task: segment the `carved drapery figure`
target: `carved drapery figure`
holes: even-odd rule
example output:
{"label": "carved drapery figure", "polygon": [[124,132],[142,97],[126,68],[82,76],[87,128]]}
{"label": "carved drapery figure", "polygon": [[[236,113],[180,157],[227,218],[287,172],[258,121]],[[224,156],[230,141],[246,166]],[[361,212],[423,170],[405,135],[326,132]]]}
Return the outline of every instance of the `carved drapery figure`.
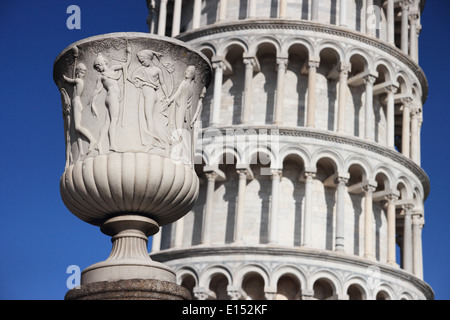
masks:
{"label": "carved drapery figure", "polygon": [[191,113],[192,111],[193,89],[195,82],[196,69],[195,66],[188,66],[185,72],[185,77],[180,83],[176,92],[168,99],[167,103],[169,107],[169,126],[172,131],[171,138],[178,144],[172,148],[172,156],[185,160],[186,159],[189,164],[192,155],[190,151],[191,149],[192,137],[190,131],[186,132],[185,123],[191,129],[192,117]]}
{"label": "carved drapery figure", "polygon": [[89,144],[88,154],[93,151],[93,149],[97,147],[97,142],[90,132],[85,127],[81,125],[83,108],[83,105],[81,101],[81,95],[84,90],[84,79],[87,68],[83,63],[79,63],[76,67],[75,72],[75,78],[70,78],[64,75],[63,76],[66,82],[70,83],[74,86],[73,90],[73,94],[71,102],[73,113],[73,119],[74,125],[77,135],[77,141],[79,150],[78,159],[84,155],[82,144],[82,140],[80,134],[84,136],[89,141],[90,145]]}
{"label": "carved drapery figure", "polygon": [[129,81],[141,90],[141,95],[143,102],[139,101],[139,123],[141,140],[141,144],[151,149],[155,147],[163,149],[170,143],[168,127],[168,116],[163,103],[172,92],[173,84],[173,79],[171,75],[173,68],[172,64],[164,64],[160,62],[161,54],[145,49],[137,53],[137,58],[141,65],[135,69]]}
{"label": "carved drapery figure", "polygon": [[[127,60],[122,64],[110,65],[108,60],[100,53],[96,57],[93,67],[100,75],[97,80],[96,88],[92,100],[92,112],[96,117],[97,113],[95,102],[96,97],[105,89],[107,93],[105,100],[105,105],[108,111],[106,115],[104,124],[100,131],[98,150],[100,154],[106,153],[101,146],[101,143],[108,133],[109,141],[109,149],[112,151],[118,151],[116,143],[116,132],[120,114],[120,103],[125,100],[121,93],[119,85],[119,79],[123,76],[124,72],[131,62],[130,57],[131,49],[127,45]],[[124,92],[126,86],[124,82]],[[123,113],[125,108],[124,106],[122,111]]]}

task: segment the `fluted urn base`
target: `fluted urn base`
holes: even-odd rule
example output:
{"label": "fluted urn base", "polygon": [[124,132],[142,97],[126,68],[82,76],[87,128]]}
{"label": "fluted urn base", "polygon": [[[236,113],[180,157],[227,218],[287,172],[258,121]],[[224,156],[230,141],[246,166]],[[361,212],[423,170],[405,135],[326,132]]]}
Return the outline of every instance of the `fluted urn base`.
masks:
{"label": "fluted urn base", "polygon": [[151,260],[148,253],[147,248],[148,237],[158,232],[159,228],[158,224],[153,220],[147,217],[136,215],[122,215],[107,220],[101,227],[101,231],[105,234],[112,237],[112,241],[113,245],[111,253],[107,260],[95,264],[83,270],[81,277],[81,286],[98,282],[138,279],[145,280],[156,280],[174,283],[176,282],[176,276],[174,271],[170,268],[161,263]]}

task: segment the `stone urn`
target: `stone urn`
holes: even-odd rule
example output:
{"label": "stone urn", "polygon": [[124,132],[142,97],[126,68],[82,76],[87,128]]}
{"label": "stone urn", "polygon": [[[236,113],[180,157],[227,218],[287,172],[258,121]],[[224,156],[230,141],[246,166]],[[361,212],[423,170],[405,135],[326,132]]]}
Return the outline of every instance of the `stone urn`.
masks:
{"label": "stone urn", "polygon": [[53,71],[54,80],[61,94],[63,111],[66,151],[65,169],[60,181],[60,191],[63,202],[72,213],[83,221],[99,227],[104,234],[112,237],[112,250],[108,259],[93,265],[82,271],[81,286],[96,283],[136,279],[175,282],[175,273],[165,265],[151,260],[147,250],[148,237],[158,232],[160,227],[176,221],[185,215],[192,207],[198,196],[199,181],[194,169],[195,124],[201,112],[203,96],[211,78],[211,67],[206,57],[177,40],[143,33],[113,33],[83,39],[69,46],[56,58]]}

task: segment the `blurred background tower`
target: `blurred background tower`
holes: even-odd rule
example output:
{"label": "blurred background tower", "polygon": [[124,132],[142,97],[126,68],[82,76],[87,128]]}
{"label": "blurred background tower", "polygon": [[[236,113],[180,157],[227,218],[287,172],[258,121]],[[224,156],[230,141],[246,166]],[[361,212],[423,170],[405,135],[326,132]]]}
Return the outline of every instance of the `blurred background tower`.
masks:
{"label": "blurred background tower", "polygon": [[190,290],[194,299],[434,299],[433,290],[423,281],[422,230],[425,222],[424,203],[430,188],[428,177],[420,166],[420,133],[428,87],[427,80],[419,65],[418,43],[425,0],[146,0],[149,10],[148,24],[151,33],[175,37],[188,43],[205,54],[210,60],[214,69],[214,78],[205,95],[196,154],[196,171],[201,180],[199,199],[190,213],[175,223],[165,227],[153,239],[151,257],[176,269],[178,283]]}

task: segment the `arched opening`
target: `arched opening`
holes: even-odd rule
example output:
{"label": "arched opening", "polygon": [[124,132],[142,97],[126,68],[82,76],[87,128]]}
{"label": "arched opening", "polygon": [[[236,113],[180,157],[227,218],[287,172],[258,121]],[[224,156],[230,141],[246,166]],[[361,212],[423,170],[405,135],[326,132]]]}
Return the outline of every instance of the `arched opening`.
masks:
{"label": "arched opening", "polygon": [[289,56],[288,61],[288,65],[285,77],[284,103],[283,112],[283,121],[286,126],[306,126],[306,106],[308,82],[308,67],[309,53],[307,48],[301,44],[293,44],[288,51]]}
{"label": "arched opening", "polygon": [[301,300],[301,289],[300,284],[297,278],[292,275],[288,274],[281,276],[277,283],[277,289],[276,300]]}
{"label": "arched opening", "polygon": [[364,241],[364,213],[364,196],[365,196],[363,187],[367,182],[367,176],[365,170],[361,165],[357,164],[351,164],[348,170],[349,176],[348,187],[348,191],[349,195],[352,205],[354,218],[353,221],[353,226],[349,226],[349,228],[353,228],[354,232],[353,245],[353,254],[361,256],[363,255]]}
{"label": "arched opening", "polygon": [[[215,196],[214,201],[219,209],[214,214],[214,233],[213,237],[215,243],[231,243],[234,241],[234,237],[236,224],[236,211],[237,203],[236,190],[238,190],[239,178],[236,168],[237,159],[234,153],[225,151],[217,168],[224,174],[225,179],[221,179],[216,182]],[[218,220],[222,223],[217,223]]]}
{"label": "arched opening", "polygon": [[385,291],[381,290],[383,291],[379,291],[376,296],[376,300],[391,300],[391,298],[389,294]]}
{"label": "arched opening", "polygon": [[191,275],[189,274],[185,274],[187,275],[184,275],[181,282],[181,286],[185,288],[190,292],[192,299],[196,299],[195,298],[193,291],[194,287],[196,286],[196,282],[195,278]]}
{"label": "arched opening", "polygon": [[404,77],[402,75],[398,76],[396,81],[398,82],[399,86],[397,93],[398,98],[395,101],[395,139],[394,141],[396,150],[402,153],[403,143],[403,104],[403,100],[407,97],[409,90],[408,85]]}
{"label": "arched opening", "polygon": [[380,142],[383,144],[387,144],[387,135],[388,127],[387,110],[387,104],[386,102],[387,94],[385,91],[385,87],[391,83],[391,75],[389,70],[384,64],[380,63],[376,69],[378,76],[374,84],[374,91],[373,93],[374,97],[373,101],[374,119],[374,133],[375,141]]}
{"label": "arched opening", "polygon": [[[405,268],[404,263],[403,255],[404,255],[403,245],[404,241],[404,229],[405,211],[404,207],[400,205],[396,209],[396,233],[397,235],[396,242],[398,246],[398,250],[396,253],[397,256],[396,259],[400,264],[401,268]],[[399,203],[407,202],[403,200],[408,200],[409,196],[408,190],[404,182],[400,181],[397,185],[397,190],[399,194]]]}
{"label": "arched opening", "polygon": [[351,99],[350,103],[352,106],[351,112],[348,112],[349,121],[345,122],[351,123],[353,128],[348,132],[353,132],[353,135],[357,137],[364,137],[365,117],[364,103],[365,93],[364,77],[368,74],[368,60],[359,53],[355,53],[350,57],[351,70],[348,76],[348,83]]}
{"label": "arched opening", "polygon": [[314,296],[313,294],[314,299],[319,300],[334,300],[335,290],[333,285],[330,280],[323,278],[321,278],[316,281],[313,286]]}
{"label": "arched opening", "polygon": [[350,285],[347,291],[347,295],[349,296],[349,300],[364,300],[366,299],[366,295],[364,290],[360,285],[356,284],[351,284],[353,285]]}
{"label": "arched opening", "polygon": [[264,286],[265,286],[264,280],[263,278],[259,273],[255,272],[248,272],[250,273],[246,274],[243,280],[242,284],[242,288],[245,292],[248,298],[252,300],[265,300]]}
{"label": "arched opening", "polygon": [[227,293],[228,280],[226,276],[220,273],[219,273],[212,276],[209,287],[210,290],[215,293],[215,296],[217,300],[228,300],[230,299]]}
{"label": "arched opening", "polygon": [[256,55],[261,68],[260,72],[256,73],[253,79],[253,91],[252,104],[258,106],[258,112],[251,112],[251,122],[255,124],[272,124],[274,120],[274,116],[275,98],[277,85],[277,81],[273,81],[273,79],[277,79],[277,50],[273,43],[268,42],[264,42],[259,44]]}
{"label": "arched opening", "polygon": [[326,227],[317,228],[318,230],[312,234],[312,243],[319,248],[329,250],[333,250],[335,234],[334,209],[337,202],[336,191],[337,166],[333,160],[327,157],[323,157],[316,163],[316,179],[314,179],[313,194],[320,195],[315,200],[315,205],[322,210],[314,212],[312,223],[321,225]]}
{"label": "arched opening", "polygon": [[244,50],[242,46],[237,44],[228,46],[225,59],[229,67],[225,70],[224,75],[222,89],[222,98],[220,116],[221,125],[233,125],[241,123],[243,104],[243,93],[245,85],[244,81],[245,77],[245,66],[243,62],[243,58]]}
{"label": "arched opening", "polygon": [[298,155],[288,155],[283,162],[283,171],[280,186],[280,201],[283,205],[279,209],[279,219],[278,228],[280,236],[279,240],[281,244],[300,246],[302,242],[302,224],[304,212],[305,193],[304,162]]}
{"label": "arched opening", "polygon": [[316,87],[317,107],[316,116],[316,126],[325,130],[335,131],[337,126],[337,107],[339,74],[340,73],[338,69],[340,61],[339,53],[333,48],[326,47],[320,51],[320,63],[317,74]]}

